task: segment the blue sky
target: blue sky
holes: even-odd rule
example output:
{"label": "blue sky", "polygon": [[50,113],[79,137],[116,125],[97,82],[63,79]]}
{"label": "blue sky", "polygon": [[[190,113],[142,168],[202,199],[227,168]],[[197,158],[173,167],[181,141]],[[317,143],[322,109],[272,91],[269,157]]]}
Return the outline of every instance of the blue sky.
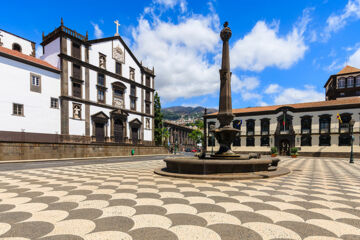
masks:
{"label": "blue sky", "polygon": [[156,87],[159,92],[164,107],[177,105],[192,106],[198,105],[217,108],[218,104],[219,76],[221,45],[219,34],[224,21],[228,21],[233,33],[230,43],[232,78],[233,108],[323,100],[324,96],[323,86],[330,75],[334,74],[347,64],[360,68],[360,42],[357,37],[360,33],[360,0],[320,0],[316,1],[260,0],[205,0],[101,1],[65,1],[49,1],[3,1],[0,19],[0,28],[40,43],[42,30],[46,34],[59,26],[61,16],[65,25],[84,34],[88,31],[91,39],[112,36],[115,32],[114,20],[120,20],[120,34],[129,45],[139,60],[149,67],[155,66],[156,76]]}

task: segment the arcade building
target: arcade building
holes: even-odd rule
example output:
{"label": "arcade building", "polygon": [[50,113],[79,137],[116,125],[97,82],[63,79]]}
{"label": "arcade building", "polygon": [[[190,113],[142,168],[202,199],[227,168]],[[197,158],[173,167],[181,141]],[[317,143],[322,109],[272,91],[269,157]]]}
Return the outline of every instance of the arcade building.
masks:
{"label": "arcade building", "polygon": [[[345,66],[339,73],[330,76],[324,87],[326,89],[325,97],[325,101],[270,106],[233,109],[234,118],[233,123],[233,127],[241,130],[233,143],[232,150],[236,152],[243,153],[256,152],[269,155],[271,147],[277,147],[278,151],[280,155],[289,155],[291,147],[297,147],[299,150],[299,155],[308,156],[341,157],[348,157],[350,152],[351,140],[351,132],[353,132],[354,137],[354,156],[360,157],[360,69],[349,66]],[[204,122],[207,121],[207,151],[217,150],[219,146],[214,136],[214,130],[219,124],[216,118],[217,113],[204,115]],[[341,121],[337,118],[339,113]]]}

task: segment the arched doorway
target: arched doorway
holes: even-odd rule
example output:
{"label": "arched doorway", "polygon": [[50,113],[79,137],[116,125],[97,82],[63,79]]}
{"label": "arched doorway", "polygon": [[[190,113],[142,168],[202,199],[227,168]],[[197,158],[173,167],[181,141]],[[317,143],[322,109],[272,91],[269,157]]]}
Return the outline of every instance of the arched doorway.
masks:
{"label": "arched doorway", "polygon": [[288,139],[282,139],[280,142],[279,150],[279,154],[283,156],[285,156],[290,154],[290,143]]}
{"label": "arched doorway", "polygon": [[129,122],[130,128],[130,135],[132,142],[134,145],[139,144],[141,144],[140,133],[140,131],[142,123],[138,118],[135,119]]}
{"label": "arched doorway", "polygon": [[105,142],[108,137],[107,132],[107,125],[109,117],[104,113],[103,112],[99,112],[95,114],[91,116],[91,117],[93,124],[93,133],[92,137],[93,141],[100,142]]}

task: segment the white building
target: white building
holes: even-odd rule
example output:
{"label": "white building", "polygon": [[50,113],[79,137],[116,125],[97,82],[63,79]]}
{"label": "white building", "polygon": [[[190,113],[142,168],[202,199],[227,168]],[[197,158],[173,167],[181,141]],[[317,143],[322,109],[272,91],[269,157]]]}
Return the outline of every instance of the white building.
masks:
{"label": "white building", "polygon": [[0,49],[0,74],[4,79],[8,79],[6,87],[0,89],[0,140],[28,141],[43,142],[80,142],[84,143],[97,142],[144,144],[153,145],[153,138],[154,113],[153,109],[154,89],[154,70],[150,70],[141,64],[118,34],[113,37],[91,40],[75,31],[65,27],[61,20],[61,26],[44,37],[42,42],[43,52],[41,60],[34,57],[34,43],[1,30],[0,41],[3,45]]}
{"label": "white building", "polygon": [[[269,153],[271,147],[276,147],[281,155],[289,155],[291,147],[298,147],[300,155],[319,156],[348,157],[350,152],[351,138],[351,131],[353,131],[354,138],[353,147],[356,157],[360,157],[360,69],[347,66],[338,73],[332,76],[328,79],[340,79],[333,86],[333,91],[330,98],[328,86],[332,81],[328,81],[325,85],[326,90],[326,101],[270,106],[233,109],[234,118],[233,123],[233,127],[239,129],[240,133],[233,143],[232,148],[235,152],[246,153],[252,152],[263,153]],[[205,117],[209,131],[207,137],[207,151],[217,151],[219,146],[214,138],[213,128],[219,126],[218,120],[216,119],[217,113],[206,115]],[[351,120],[355,121],[353,127],[349,124]],[[339,113],[341,121],[337,118]],[[354,83],[354,79],[359,80]]]}

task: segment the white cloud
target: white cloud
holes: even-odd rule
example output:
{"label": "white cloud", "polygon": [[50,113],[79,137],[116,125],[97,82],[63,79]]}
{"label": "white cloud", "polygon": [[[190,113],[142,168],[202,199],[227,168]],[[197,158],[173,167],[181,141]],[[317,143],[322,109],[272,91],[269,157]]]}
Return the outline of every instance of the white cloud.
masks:
{"label": "white cloud", "polygon": [[359,68],[360,66],[360,48],[358,49],[350,56],[348,61],[348,65]]}
{"label": "white cloud", "polygon": [[305,9],[302,17],[294,26],[291,32],[290,32],[285,36],[279,36],[279,24],[268,24],[263,21],[258,21],[251,31],[244,38],[237,41],[231,50],[231,54],[233,67],[238,67],[245,70],[258,71],[262,71],[264,68],[274,66],[282,69],[286,69],[290,67],[299,60],[303,58],[304,54],[308,47],[305,44],[303,35],[310,20],[310,9]]}
{"label": "white cloud", "polygon": [[162,21],[159,19],[150,22],[144,18],[139,18],[139,25],[133,31],[133,36],[134,42],[133,49],[137,56],[142,59],[144,64],[150,66],[155,65],[156,83],[156,87],[159,93],[164,100],[171,101],[181,97],[187,98],[209,94],[218,90],[219,84],[219,64],[214,64],[214,60],[208,57],[208,54],[213,55],[218,53],[218,49],[221,49],[218,34],[215,30],[214,24],[219,25],[218,19],[217,15],[200,16],[196,15],[180,21],[178,24]]}
{"label": "white cloud", "polygon": [[324,94],[325,93],[316,91],[315,87],[313,86],[305,85],[303,90],[299,89],[291,88],[282,89],[278,96],[275,97],[274,102],[276,104],[288,104],[305,102],[322,101],[324,100]]}
{"label": "white cloud", "polygon": [[241,76],[240,80],[236,75],[235,75],[233,75],[232,78],[232,92],[241,94],[242,99],[246,101],[255,99],[257,100],[261,100],[262,96],[259,94],[252,91],[254,90],[259,86],[260,82],[258,78],[257,77],[249,76]]}
{"label": "white cloud", "polygon": [[356,19],[360,19],[360,0],[349,0],[345,7],[342,11],[342,13],[338,15],[334,14],[328,17],[327,21],[327,25],[323,34],[322,34],[325,40],[326,40],[330,37],[331,33],[337,32],[339,30],[345,27],[349,20]]}
{"label": "white cloud", "polygon": [[279,92],[281,88],[278,84],[270,84],[266,89],[264,92],[267,94],[273,94]]}
{"label": "white cloud", "polygon": [[94,35],[96,39],[102,38],[103,36],[103,32],[100,28],[99,25],[92,22],[90,23],[93,25],[94,29]]}
{"label": "white cloud", "polygon": [[[171,9],[178,5],[180,6],[181,12],[185,12],[187,9],[187,4],[186,0],[153,0],[153,3],[160,5],[166,8],[171,8]],[[148,10],[151,8],[147,8]]]}
{"label": "white cloud", "polygon": [[43,54],[43,47],[40,45],[39,44],[36,48],[36,52],[35,53],[37,58],[40,58]]}

